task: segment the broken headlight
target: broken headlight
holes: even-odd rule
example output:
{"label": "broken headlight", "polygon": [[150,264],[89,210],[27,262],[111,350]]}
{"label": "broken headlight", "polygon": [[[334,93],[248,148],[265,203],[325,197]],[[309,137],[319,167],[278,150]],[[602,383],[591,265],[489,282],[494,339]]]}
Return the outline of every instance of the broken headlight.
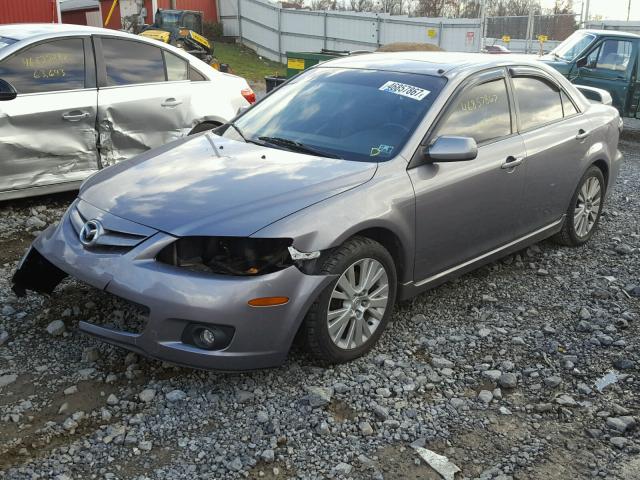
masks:
{"label": "broken headlight", "polygon": [[184,237],[165,247],[157,256],[157,260],[163,263],[195,271],[238,276],[251,276],[267,274],[283,269],[293,264],[288,248],[292,243],[292,239],[276,239],[233,237]]}

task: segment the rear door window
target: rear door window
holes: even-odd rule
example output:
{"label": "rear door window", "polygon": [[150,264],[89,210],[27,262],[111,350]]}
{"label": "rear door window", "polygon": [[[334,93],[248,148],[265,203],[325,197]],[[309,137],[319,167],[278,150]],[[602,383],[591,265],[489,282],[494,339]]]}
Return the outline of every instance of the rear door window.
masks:
{"label": "rear door window", "polygon": [[510,135],[512,131],[511,115],[505,79],[497,79],[473,86],[463,91],[460,97],[451,108],[444,121],[438,128],[435,136],[461,136],[474,138],[478,144],[485,143]]}
{"label": "rear door window", "polygon": [[176,81],[187,80],[189,79],[188,70],[188,65],[186,61],[179,57],[165,50],[164,53],[164,57],[166,65],[167,75],[167,81]]}
{"label": "rear door window", "polygon": [[107,86],[119,86],[146,83],[164,82],[166,78],[163,56],[160,48],[141,42],[109,38],[102,38],[102,47],[106,69],[106,76]]}
{"label": "rear door window", "polygon": [[58,40],[44,43],[24,49],[0,62],[0,77],[12,84],[19,94],[72,90],[85,88],[85,59],[83,39],[79,38]]}
{"label": "rear door window", "polygon": [[560,89],[554,84],[541,78],[521,76],[523,77],[513,77],[513,83],[515,90],[516,101],[519,109],[520,130],[529,130],[563,118],[563,107],[560,94]]}

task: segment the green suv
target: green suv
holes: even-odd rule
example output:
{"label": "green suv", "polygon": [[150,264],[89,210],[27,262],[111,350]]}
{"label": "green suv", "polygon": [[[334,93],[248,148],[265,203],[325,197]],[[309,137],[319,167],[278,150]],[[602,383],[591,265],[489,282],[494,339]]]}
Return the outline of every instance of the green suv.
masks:
{"label": "green suv", "polygon": [[543,56],[540,60],[554,67],[575,84],[603,89],[610,93],[615,107],[620,111],[621,115],[640,118],[640,81],[638,77],[640,66],[639,58],[640,44],[640,35],[624,32],[605,30],[578,30],[547,55]]}

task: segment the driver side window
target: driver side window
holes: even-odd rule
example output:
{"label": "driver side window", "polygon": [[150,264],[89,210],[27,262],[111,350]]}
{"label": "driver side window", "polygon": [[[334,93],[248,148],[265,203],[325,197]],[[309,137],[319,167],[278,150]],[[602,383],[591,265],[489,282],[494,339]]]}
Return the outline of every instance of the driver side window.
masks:
{"label": "driver side window", "polygon": [[601,70],[607,70],[617,72],[626,72],[631,64],[631,58],[633,43],[627,40],[621,40],[609,39],[604,41],[594,50],[588,56],[586,66],[590,68],[595,68]]}
{"label": "driver side window", "polygon": [[505,79],[497,79],[473,86],[463,91],[450,107],[443,122],[437,127],[435,138],[442,136],[458,136],[474,138],[477,144],[487,143],[511,135],[512,131],[510,106]]}

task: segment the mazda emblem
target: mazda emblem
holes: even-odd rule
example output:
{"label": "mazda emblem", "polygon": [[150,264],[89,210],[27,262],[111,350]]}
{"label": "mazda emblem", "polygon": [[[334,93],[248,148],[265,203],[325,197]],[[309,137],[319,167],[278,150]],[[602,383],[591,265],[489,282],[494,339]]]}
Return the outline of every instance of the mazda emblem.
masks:
{"label": "mazda emblem", "polygon": [[84,246],[89,247],[94,246],[97,242],[99,238],[104,232],[102,224],[97,220],[93,219],[86,222],[81,229],[79,234],[79,238],[81,242]]}

